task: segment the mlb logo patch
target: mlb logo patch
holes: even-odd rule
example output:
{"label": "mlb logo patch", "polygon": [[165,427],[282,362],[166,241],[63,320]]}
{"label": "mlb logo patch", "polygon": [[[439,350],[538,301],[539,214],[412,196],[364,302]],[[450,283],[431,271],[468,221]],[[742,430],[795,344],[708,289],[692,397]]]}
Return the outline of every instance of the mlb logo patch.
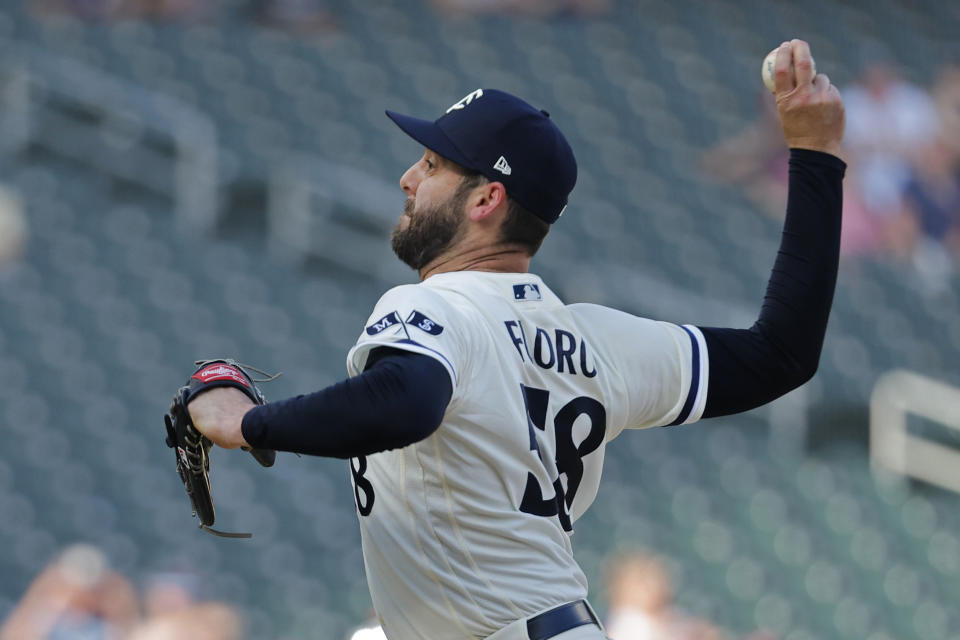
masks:
{"label": "mlb logo patch", "polygon": [[391,327],[401,323],[400,317],[396,311],[394,311],[386,315],[369,326],[364,329],[368,335],[375,335]]}
{"label": "mlb logo patch", "polygon": [[542,298],[538,285],[534,283],[529,283],[525,284],[519,284],[513,285],[514,299],[526,301],[533,300],[541,300]]}
{"label": "mlb logo patch", "polygon": [[443,330],[443,326],[429,318],[422,313],[416,310],[415,309],[405,321],[408,326],[412,326],[432,335],[437,335],[441,334]]}

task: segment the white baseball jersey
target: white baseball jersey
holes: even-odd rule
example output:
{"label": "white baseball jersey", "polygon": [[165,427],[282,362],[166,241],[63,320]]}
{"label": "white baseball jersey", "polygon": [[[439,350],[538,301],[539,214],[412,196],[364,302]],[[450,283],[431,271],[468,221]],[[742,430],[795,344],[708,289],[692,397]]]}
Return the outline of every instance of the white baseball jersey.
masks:
{"label": "white baseball jersey", "polygon": [[351,377],[361,373],[372,349],[387,346],[430,356],[446,367],[454,392],[439,430],[419,443],[350,461],[370,594],[390,640],[470,640],[486,637],[511,622],[587,596],[587,582],[573,555],[569,536],[574,523],[593,501],[599,485],[606,444],[624,429],[693,422],[702,415],[707,391],[707,352],[699,329],[648,320],[594,304],[565,305],[535,274],[468,272],[436,274],[420,284],[395,287],[382,296],[346,362]]}

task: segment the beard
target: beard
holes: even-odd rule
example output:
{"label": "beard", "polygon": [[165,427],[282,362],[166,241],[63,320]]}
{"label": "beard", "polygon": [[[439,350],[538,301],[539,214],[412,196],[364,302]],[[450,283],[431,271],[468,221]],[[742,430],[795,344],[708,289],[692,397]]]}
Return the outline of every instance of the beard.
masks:
{"label": "beard", "polygon": [[464,227],[463,209],[470,191],[461,185],[445,202],[414,212],[415,201],[412,197],[405,202],[404,212],[410,220],[406,228],[401,228],[401,221],[394,227],[391,237],[391,246],[397,257],[411,268],[418,271],[441,255],[457,241]]}

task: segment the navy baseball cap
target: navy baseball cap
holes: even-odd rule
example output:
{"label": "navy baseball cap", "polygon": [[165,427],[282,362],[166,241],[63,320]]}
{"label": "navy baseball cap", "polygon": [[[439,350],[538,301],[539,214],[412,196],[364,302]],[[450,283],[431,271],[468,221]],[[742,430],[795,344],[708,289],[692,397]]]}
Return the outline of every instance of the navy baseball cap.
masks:
{"label": "navy baseball cap", "polygon": [[471,170],[479,172],[491,180],[504,183],[508,196],[549,224],[555,222],[562,214],[577,177],[577,165],[571,147],[547,113],[508,93],[492,89],[477,89],[450,107],[443,116],[432,122],[400,114],[387,110],[386,114],[409,136],[441,156]]}

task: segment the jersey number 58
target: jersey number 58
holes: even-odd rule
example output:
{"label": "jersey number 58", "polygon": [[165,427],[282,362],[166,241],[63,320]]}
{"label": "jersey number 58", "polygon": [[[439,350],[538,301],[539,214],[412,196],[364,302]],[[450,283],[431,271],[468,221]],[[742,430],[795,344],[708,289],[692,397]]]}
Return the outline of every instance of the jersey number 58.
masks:
{"label": "jersey number 58", "polygon": [[[553,424],[556,446],[556,458],[553,465],[543,459],[537,437],[539,432],[546,434],[549,391],[520,384],[526,410],[531,450],[536,452],[553,481],[554,496],[545,498],[543,488],[533,473],[528,472],[520,510],[529,514],[547,517],[558,516],[564,531],[572,531],[570,509],[583,476],[583,457],[598,449],[604,441],[606,426],[606,414],[604,406],[597,400],[584,396],[575,398],[567,403],[556,413]],[[573,435],[574,422],[582,415],[589,419],[589,432],[579,445],[574,442]],[[562,482],[562,476],[566,476],[566,489]]]}

